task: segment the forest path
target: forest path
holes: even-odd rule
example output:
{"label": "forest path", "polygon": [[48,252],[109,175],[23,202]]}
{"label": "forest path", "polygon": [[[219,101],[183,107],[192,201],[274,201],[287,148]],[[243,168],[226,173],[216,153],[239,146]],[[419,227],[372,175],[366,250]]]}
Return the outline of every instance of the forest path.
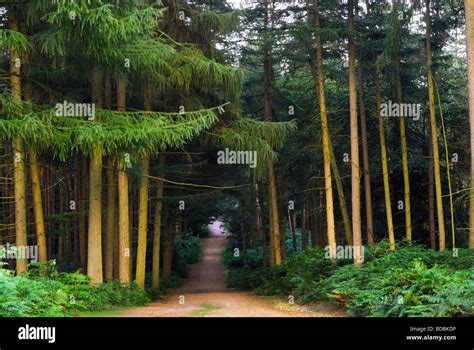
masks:
{"label": "forest path", "polygon": [[226,287],[224,269],[221,263],[221,255],[227,244],[226,232],[220,227],[220,223],[209,224],[210,236],[202,239],[203,257],[201,262],[192,265],[190,275],[180,288],[168,291],[163,300],[157,301],[142,307],[127,308],[112,316],[121,317],[249,317],[328,317],[343,316],[344,312],[335,306],[324,304],[305,306],[290,304],[284,300],[253,295],[247,292],[235,291]]}

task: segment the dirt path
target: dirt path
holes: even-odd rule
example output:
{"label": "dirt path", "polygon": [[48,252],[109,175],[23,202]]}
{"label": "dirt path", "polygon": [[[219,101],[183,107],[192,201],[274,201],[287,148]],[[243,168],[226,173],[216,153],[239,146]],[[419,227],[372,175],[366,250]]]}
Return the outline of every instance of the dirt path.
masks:
{"label": "dirt path", "polygon": [[337,308],[330,305],[319,305],[308,307],[292,305],[287,302],[273,298],[267,298],[256,296],[246,292],[235,291],[226,287],[225,283],[224,270],[221,264],[221,254],[227,243],[225,232],[223,232],[218,225],[214,224],[209,227],[211,233],[210,237],[202,239],[203,255],[202,261],[192,266],[190,276],[179,289],[169,291],[164,299],[142,307],[128,308],[113,316],[124,317],[257,317],[325,317],[342,316],[343,312]]}

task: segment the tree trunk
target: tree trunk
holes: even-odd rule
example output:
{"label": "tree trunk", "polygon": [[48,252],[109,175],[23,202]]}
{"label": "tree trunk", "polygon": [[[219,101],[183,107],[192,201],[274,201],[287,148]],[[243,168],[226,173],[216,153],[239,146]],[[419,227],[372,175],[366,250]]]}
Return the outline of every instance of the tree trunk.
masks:
{"label": "tree trunk", "polygon": [[[320,35],[316,35],[316,68],[318,83],[318,87],[320,114],[322,134],[323,153],[324,163],[325,186],[326,200],[326,210],[327,230],[330,258],[334,260],[336,259],[336,243],[335,226],[334,213],[333,194],[331,172],[331,163],[330,140],[326,106],[323,65],[322,52],[323,49]],[[315,28],[320,30],[319,5],[319,0],[315,0],[316,9],[315,14]]]}
{"label": "tree trunk", "polygon": [[33,203],[35,216],[35,223],[36,235],[38,247],[38,258],[39,262],[43,263],[47,261],[47,251],[45,231],[44,221],[42,200],[41,195],[41,189],[39,171],[39,167],[37,157],[35,152],[30,148],[29,154],[32,188]]}
{"label": "tree trunk", "polygon": [[[118,174],[118,186],[119,208],[118,212],[119,220],[119,281],[122,283],[130,283],[131,279],[131,255],[132,253],[130,229],[131,226],[129,204],[129,195],[128,176],[125,170],[121,166],[118,160],[119,165]],[[125,112],[126,95],[125,97],[126,89],[124,79],[118,78],[116,82],[117,104],[117,112]]]}
{"label": "tree trunk", "polygon": [[[268,168],[269,196],[269,201],[270,237],[270,255],[272,264],[281,265],[280,238],[278,212],[278,207],[276,183],[273,163],[270,161]],[[269,29],[269,21],[273,21],[273,7],[270,9],[271,13],[269,16],[269,6],[270,0],[265,0],[264,29],[265,35],[263,64],[264,72],[264,118],[269,121],[272,121],[271,99],[270,92],[272,81],[271,71],[272,69],[272,43],[271,43],[268,35]]]}
{"label": "tree trunk", "polygon": [[[240,232],[242,243],[242,248],[243,252],[242,253],[244,262],[248,261],[247,260],[247,250],[246,235],[245,231],[244,212],[244,202],[242,196],[239,200],[239,216],[240,228]],[[241,196],[243,195],[242,193]]]}
{"label": "tree trunk", "polygon": [[288,209],[288,218],[289,228],[291,233],[292,239],[292,244],[293,252],[296,253],[297,251],[297,245],[296,230],[294,216],[295,218],[294,211],[295,210],[292,210]]}
{"label": "tree trunk", "polygon": [[87,206],[88,180],[87,159],[83,158],[81,162],[80,171],[80,187],[79,191],[80,195],[79,210],[79,252],[80,268],[83,274],[86,272],[87,256],[87,235],[86,231],[87,229],[86,210]]}
{"label": "tree trunk", "polygon": [[100,284],[103,282],[102,265],[102,197],[102,147],[95,145],[91,154],[90,167],[89,212],[88,250],[87,273],[92,284]]}
{"label": "tree trunk", "polygon": [[[14,189],[15,211],[15,219],[16,247],[20,247],[25,248],[27,245],[27,233],[26,210],[26,178],[24,158],[24,152],[22,142],[18,137],[14,139]],[[17,274],[21,274],[27,270],[27,263],[26,259],[18,258],[16,262],[16,268]]]}
{"label": "tree trunk", "polygon": [[[13,140],[14,186],[15,220],[16,247],[26,247],[27,243],[26,201],[26,179],[24,153],[22,141],[18,136]],[[14,50],[10,54],[10,88],[12,96],[14,102],[21,102],[21,89],[20,70],[21,60],[18,52]],[[16,11],[13,9],[9,11],[9,26],[11,31],[19,31],[19,23]],[[17,275],[27,271],[27,261],[24,259],[17,259],[16,264]]]}
{"label": "tree trunk", "polygon": [[104,108],[110,110],[112,110],[112,81],[110,75],[106,75],[104,79]]}
{"label": "tree trunk", "polygon": [[119,281],[122,283],[128,283],[131,281],[130,270],[130,265],[131,249],[130,245],[129,212],[128,183],[128,178],[126,172],[122,169],[118,169],[118,185],[119,207]]}
{"label": "tree trunk", "polygon": [[353,234],[352,234],[354,250],[354,263],[361,266],[363,259],[361,252],[362,243],[361,228],[360,205],[360,177],[359,154],[357,108],[357,97],[355,73],[355,47],[353,34],[354,28],[354,7],[353,0],[348,0],[348,28],[349,32],[348,47],[349,65],[348,69],[349,81],[350,122],[351,138],[351,169],[352,199],[352,226]]}
{"label": "tree trunk", "polygon": [[[153,246],[152,269],[152,288],[158,290],[160,286],[160,258],[161,230],[162,212],[163,204],[162,200],[163,196],[163,180],[157,180],[157,198],[154,217],[154,231]],[[160,154],[159,159],[159,165],[160,167],[159,176],[163,177],[164,156]]]}
{"label": "tree trunk", "polygon": [[254,180],[251,187],[251,200],[253,204],[252,207],[252,240],[252,245],[253,249],[257,252],[258,251],[259,241],[259,224],[257,208],[256,203],[257,198],[256,189],[256,184]]}
{"label": "tree trunk", "polygon": [[302,217],[301,221],[302,221],[301,225],[302,229],[302,249],[305,250],[307,246],[308,243],[307,238],[307,209],[305,203],[303,206],[302,213]]}
{"label": "tree trunk", "polygon": [[435,188],[437,208],[437,212],[439,231],[439,250],[442,251],[445,249],[445,238],[444,213],[442,201],[442,190],[440,170],[439,153],[437,134],[435,102],[433,77],[432,66],[431,32],[430,1],[431,0],[425,0],[426,10],[425,16],[426,24],[426,40],[427,60],[428,82],[429,103],[430,117],[430,122],[433,150],[434,173],[435,181]]}
{"label": "tree trunk", "polygon": [[[386,213],[387,221],[387,225],[389,240],[390,249],[395,251],[395,242],[392,211],[391,204],[390,190],[388,166],[388,161],[386,148],[385,135],[385,129],[383,116],[381,114],[381,96],[379,75],[379,71],[376,67],[374,73],[375,96],[376,108],[376,112],[378,117],[379,125],[379,133],[381,152],[381,157],[383,177],[383,181],[385,204]],[[375,54],[374,51],[372,54],[374,65],[376,61]]]}
{"label": "tree trunk", "polygon": [[364,183],[367,227],[367,241],[370,246],[374,243],[373,213],[372,202],[370,169],[369,162],[368,147],[367,136],[366,117],[364,95],[363,70],[362,62],[360,60],[358,67],[359,93],[359,104],[361,124],[361,134],[364,177]]}
{"label": "tree trunk", "polygon": [[[406,238],[410,245],[412,242],[411,211],[410,194],[409,172],[408,165],[408,157],[406,135],[405,121],[405,117],[402,113],[400,116],[400,132],[402,155],[403,180],[404,182],[404,204],[405,212],[406,234]],[[397,55],[395,65],[396,63],[396,74],[397,96],[399,106],[401,106],[403,102],[403,95],[401,78],[400,59]],[[400,111],[404,110],[401,107]]]}
{"label": "tree trunk", "polygon": [[138,235],[137,261],[136,266],[136,279],[137,285],[144,290],[145,282],[146,258],[147,238],[147,230],[148,222],[147,218],[148,210],[148,194],[149,182],[148,178],[149,170],[149,157],[145,156],[143,159],[143,163],[142,167],[143,175],[139,190],[139,202]]}
{"label": "tree trunk", "polygon": [[335,178],[338,195],[339,204],[343,221],[346,244],[352,245],[352,232],[350,220],[347,208],[347,204],[346,202],[343,184],[341,178],[334,154],[333,148],[331,139],[329,143],[330,149],[331,163],[331,167],[334,174],[334,178]]}
{"label": "tree trunk", "polygon": [[428,173],[429,180],[428,185],[429,186],[428,193],[429,220],[429,227],[431,248],[436,251],[436,239],[435,216],[435,211],[434,178],[434,173],[433,150],[433,146],[431,140],[432,139],[431,132],[431,128],[429,128],[428,156],[429,159],[428,168],[429,166]]}
{"label": "tree trunk", "polygon": [[[87,273],[90,278],[92,284],[99,284],[103,282],[102,257],[102,147],[99,145],[94,145],[90,158],[89,195],[89,214],[88,237],[88,250]],[[96,106],[96,108],[102,108],[102,90],[103,76],[102,72],[97,66],[93,66],[91,74],[91,97],[92,101]]]}
{"label": "tree trunk", "polygon": [[267,265],[266,239],[266,237],[264,233],[263,224],[262,214],[259,197],[259,190],[258,185],[259,184],[255,183],[255,203],[257,231],[262,243],[262,253],[264,265]]}
{"label": "tree trunk", "polygon": [[105,280],[110,282],[113,278],[114,260],[114,244],[116,233],[116,222],[117,218],[116,213],[116,203],[117,199],[116,193],[117,189],[116,186],[117,182],[115,168],[116,170],[115,160],[113,156],[109,156],[106,173],[107,177],[107,211],[105,241],[105,247],[104,251],[105,255]]}
{"label": "tree trunk", "polygon": [[273,164],[269,163],[269,200],[271,227],[271,231],[273,239],[273,244],[271,247],[273,251],[274,261],[275,265],[281,265],[281,254],[280,233],[278,208],[277,204],[278,204],[277,194]]}
{"label": "tree trunk", "polygon": [[470,216],[469,239],[469,248],[474,249],[474,0],[465,0],[466,30],[467,53],[468,65],[467,63],[468,71],[469,109],[470,131],[471,155],[471,177],[470,200]]}
{"label": "tree trunk", "polygon": [[163,263],[163,281],[166,285],[170,280],[172,269],[173,250],[174,232],[173,228],[172,219],[170,213],[167,213],[166,218],[165,233],[164,238],[165,238],[164,242]]}

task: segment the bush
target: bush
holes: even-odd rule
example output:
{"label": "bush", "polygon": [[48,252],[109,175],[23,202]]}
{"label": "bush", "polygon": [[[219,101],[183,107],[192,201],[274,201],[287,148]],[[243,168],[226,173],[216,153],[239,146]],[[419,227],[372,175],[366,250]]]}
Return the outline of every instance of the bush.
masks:
{"label": "bush", "polygon": [[173,248],[173,262],[172,267],[174,276],[173,277],[174,282],[174,286],[177,286],[183,278],[187,277],[189,273],[189,265],[199,262],[201,260],[202,256],[201,242],[199,238],[194,236],[189,236],[184,239],[177,237],[175,238]]}
{"label": "bush", "polygon": [[472,313],[472,305],[474,305],[474,268],[457,271],[447,265],[434,265],[430,267],[419,259],[414,259],[405,266],[394,266],[383,269],[375,263],[370,263],[360,268],[350,265],[339,269],[330,277],[322,281],[315,287],[320,289],[318,296],[322,298],[327,297],[346,306],[350,314],[357,316],[403,316],[436,317],[462,315],[468,315]]}
{"label": "bush", "polygon": [[28,317],[32,316],[55,317],[71,315],[80,311],[91,311],[103,309],[115,306],[125,306],[140,305],[150,301],[149,296],[134,284],[125,286],[115,282],[105,283],[99,286],[90,286],[88,277],[77,272],[56,274],[46,277],[42,277],[34,273],[15,276],[11,270],[0,269],[0,317]]}

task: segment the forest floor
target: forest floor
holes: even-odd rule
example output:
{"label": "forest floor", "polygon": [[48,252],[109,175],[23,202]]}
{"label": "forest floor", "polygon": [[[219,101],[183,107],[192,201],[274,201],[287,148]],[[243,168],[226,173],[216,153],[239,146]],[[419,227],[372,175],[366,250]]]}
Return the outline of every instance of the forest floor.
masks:
{"label": "forest floor", "polygon": [[[335,305],[327,304],[296,305],[288,303],[288,300],[254,295],[248,292],[237,291],[227,288],[225,282],[225,272],[221,262],[221,255],[227,244],[226,233],[216,222],[209,226],[210,236],[202,239],[202,259],[199,263],[192,265],[190,275],[179,289],[169,290],[163,299],[144,306],[127,308],[103,313],[102,316],[117,317],[331,317],[344,316],[345,311]],[[100,316],[99,313],[92,316]]]}

